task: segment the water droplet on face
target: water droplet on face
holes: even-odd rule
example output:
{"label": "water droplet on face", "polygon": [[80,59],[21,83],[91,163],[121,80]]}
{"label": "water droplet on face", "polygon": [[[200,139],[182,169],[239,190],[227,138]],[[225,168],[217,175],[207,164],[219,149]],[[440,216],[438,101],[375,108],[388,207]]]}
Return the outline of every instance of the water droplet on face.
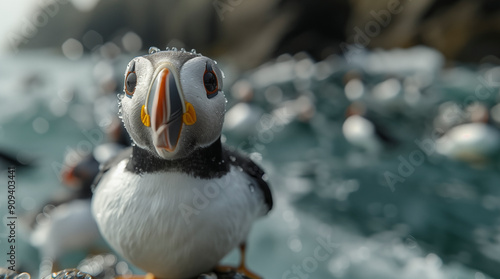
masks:
{"label": "water droplet on face", "polygon": [[250,191],[251,192],[253,193],[255,190],[255,188],[253,184],[251,184],[249,185]]}
{"label": "water droplet on face", "polygon": [[140,177],[142,177],[144,173],[144,172],[142,168],[138,168],[136,167],[135,169]]}
{"label": "water droplet on face", "polygon": [[235,162],[236,160],[237,159],[233,156],[231,156],[229,157],[232,162]]}
{"label": "water droplet on face", "polygon": [[150,47],[148,52],[149,54],[153,54],[161,51],[160,50],[160,49],[156,47],[152,46],[153,47]]}
{"label": "water droplet on face", "polygon": [[27,273],[24,272],[20,274],[15,276],[14,278],[17,279],[31,279],[31,276]]}

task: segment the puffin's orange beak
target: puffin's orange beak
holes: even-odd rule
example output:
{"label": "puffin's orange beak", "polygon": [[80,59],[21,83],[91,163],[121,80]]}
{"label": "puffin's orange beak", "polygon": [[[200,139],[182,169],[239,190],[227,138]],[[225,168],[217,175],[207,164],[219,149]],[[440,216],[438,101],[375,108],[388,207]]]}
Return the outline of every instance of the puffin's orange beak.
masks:
{"label": "puffin's orange beak", "polygon": [[183,125],[193,125],[196,121],[196,114],[192,105],[184,101],[181,91],[173,73],[167,67],[160,71],[156,77],[146,104],[148,110],[151,114],[151,126],[154,132],[154,145],[159,148],[163,148],[170,152],[174,151],[179,141]]}

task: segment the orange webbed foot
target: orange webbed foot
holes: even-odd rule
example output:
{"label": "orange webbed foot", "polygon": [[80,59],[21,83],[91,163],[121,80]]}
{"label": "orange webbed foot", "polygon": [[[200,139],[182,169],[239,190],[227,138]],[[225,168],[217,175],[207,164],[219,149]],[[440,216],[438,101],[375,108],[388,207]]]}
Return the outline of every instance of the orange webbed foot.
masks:
{"label": "orange webbed foot", "polygon": [[245,252],[246,246],[244,242],[243,244],[241,244],[239,248],[240,248],[241,258],[239,266],[236,268],[229,266],[217,266],[215,269],[216,272],[223,273],[227,273],[236,272],[241,274],[249,278],[254,279],[262,279],[262,277],[255,273],[251,271],[246,267],[245,260]]}
{"label": "orange webbed foot", "polygon": [[249,278],[254,279],[261,279],[263,278],[259,275],[251,271],[245,267],[241,267],[241,266],[235,270],[239,273],[244,275]]}

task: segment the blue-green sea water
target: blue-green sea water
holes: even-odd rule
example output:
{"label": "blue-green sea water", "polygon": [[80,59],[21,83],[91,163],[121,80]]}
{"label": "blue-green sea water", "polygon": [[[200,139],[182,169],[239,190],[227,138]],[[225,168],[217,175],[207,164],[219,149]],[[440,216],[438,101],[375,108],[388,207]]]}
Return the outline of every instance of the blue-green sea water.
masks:
{"label": "blue-green sea water", "polygon": [[[464,108],[476,101],[491,109],[498,99],[498,83],[490,82],[487,87],[489,95],[474,95],[478,86],[496,77],[493,65],[472,65],[444,68],[438,57],[430,62],[418,64],[422,59],[418,49],[410,53],[362,54],[349,61],[337,56],[316,63],[304,55],[284,56],[255,70],[244,73],[230,72],[230,61],[221,61],[221,68],[226,70],[225,91],[229,111],[241,101],[241,85],[250,86],[252,92],[243,107],[233,111],[234,115],[248,115],[223,131],[223,141],[245,151],[265,169],[275,197],[275,207],[269,215],[255,224],[248,241],[248,266],[266,278],[344,278],[355,279],[426,278],[431,279],[500,278],[500,232],[499,159],[494,152],[478,162],[462,161],[433,152],[426,153],[416,142],[436,142],[433,133],[440,106],[447,101]],[[38,251],[29,245],[29,228],[20,218],[39,208],[58,192],[67,191],[61,184],[59,177],[65,154],[71,151],[84,154],[106,140],[101,129],[109,124],[95,102],[102,103],[103,79],[118,80],[115,93],[121,91],[122,73],[130,57],[123,56],[105,62],[98,56],[86,56],[73,62],[52,52],[28,52],[0,58],[0,150],[8,152],[21,161],[31,162],[32,167],[17,169],[16,176],[16,266],[37,275],[39,262]],[[359,99],[372,111],[373,118],[394,140],[395,144],[384,144],[376,151],[355,146],[347,141],[342,131],[347,108],[354,101],[346,93],[346,77],[354,74],[363,82],[365,93]],[[0,177],[0,266],[7,266],[8,231],[7,227],[7,170]],[[376,95],[376,86],[389,79],[396,79],[401,88],[392,97],[383,95],[394,89],[389,86]],[[234,251],[225,261],[236,264],[238,256]],[[78,252],[66,264],[77,265]],[[118,103],[114,93],[107,100]]]}

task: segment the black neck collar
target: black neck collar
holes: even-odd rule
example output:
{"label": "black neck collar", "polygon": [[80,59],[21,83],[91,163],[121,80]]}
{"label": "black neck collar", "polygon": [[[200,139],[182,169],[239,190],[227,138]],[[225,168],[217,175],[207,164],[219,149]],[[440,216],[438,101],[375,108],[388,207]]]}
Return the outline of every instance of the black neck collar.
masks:
{"label": "black neck collar", "polygon": [[129,161],[126,169],[137,174],[160,172],[181,172],[200,178],[206,179],[222,177],[224,175],[229,171],[230,167],[228,162],[224,158],[220,138],[207,147],[199,148],[194,151],[187,157],[179,159],[171,160],[164,159],[157,156],[148,151],[136,146],[133,147],[132,156]]}

